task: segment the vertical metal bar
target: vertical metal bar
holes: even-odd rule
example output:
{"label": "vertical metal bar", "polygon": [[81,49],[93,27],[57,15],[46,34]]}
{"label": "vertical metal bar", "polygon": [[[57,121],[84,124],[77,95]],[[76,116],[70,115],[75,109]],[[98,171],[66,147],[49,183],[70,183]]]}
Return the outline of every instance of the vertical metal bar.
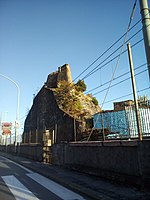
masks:
{"label": "vertical metal bar", "polygon": [[[147,113],[148,119],[148,130],[150,130],[150,109],[148,109],[148,115]],[[150,135],[150,132],[147,134]]]}
{"label": "vertical metal bar", "polygon": [[129,120],[129,116],[128,112],[129,114],[129,110],[126,106],[125,108],[125,121],[126,125],[125,123],[126,129],[129,137],[129,141],[131,139],[131,135],[130,130],[129,123],[127,123]]}
{"label": "vertical metal bar", "polygon": [[101,116],[102,124],[102,140],[105,141],[105,130],[104,127],[105,129],[104,124],[104,120],[103,111]]}
{"label": "vertical metal bar", "polygon": [[55,123],[55,132],[54,139],[55,137],[54,142],[57,143],[57,129],[58,131],[57,123]]}
{"label": "vertical metal bar", "polygon": [[31,135],[32,133],[30,129],[29,136],[29,144],[31,144]]}
{"label": "vertical metal bar", "polygon": [[129,62],[131,75],[132,85],[134,99],[135,109],[136,116],[137,128],[140,142],[142,139],[142,133],[141,129],[140,116],[138,105],[137,98],[136,89],[136,85],[134,75],[133,63],[132,58],[131,47],[129,42],[127,45],[128,50]]}
{"label": "vertical metal bar", "polygon": [[77,141],[76,128],[76,121],[74,117],[74,141],[76,142]]}
{"label": "vertical metal bar", "polygon": [[24,132],[24,138],[22,139],[24,139],[23,143],[26,143],[26,132]]}
{"label": "vertical metal bar", "polygon": [[55,130],[53,130],[52,133],[52,144],[56,143],[55,142]]}
{"label": "vertical metal bar", "polygon": [[38,142],[38,130],[36,128],[36,145]]}

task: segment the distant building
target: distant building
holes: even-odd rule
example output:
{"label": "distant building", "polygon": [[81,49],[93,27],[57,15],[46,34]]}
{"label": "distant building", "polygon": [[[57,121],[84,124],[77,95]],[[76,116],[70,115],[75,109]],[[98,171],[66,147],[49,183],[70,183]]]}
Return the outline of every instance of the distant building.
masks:
{"label": "distant building", "polygon": [[134,101],[132,100],[125,100],[127,101],[116,102],[112,103],[114,104],[114,110],[116,111],[125,110],[125,108],[129,106],[133,106],[134,105]]}

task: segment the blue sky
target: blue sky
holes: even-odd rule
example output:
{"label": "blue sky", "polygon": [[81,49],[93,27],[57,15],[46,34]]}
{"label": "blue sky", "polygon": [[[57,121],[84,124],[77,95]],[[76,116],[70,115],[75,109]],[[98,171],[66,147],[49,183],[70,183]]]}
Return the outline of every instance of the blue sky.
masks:
{"label": "blue sky", "polygon": [[[112,0],[108,1],[98,0],[0,0],[0,73],[12,79],[19,85],[21,94],[20,97],[20,122],[22,128],[25,117],[33,102],[33,95],[37,93],[46,80],[49,73],[56,71],[58,67],[66,63],[70,64],[73,80],[84,70],[112,44],[121,36],[126,32],[131,12],[134,2],[133,0]],[[0,111],[2,119],[14,123],[16,116],[16,111],[17,91],[15,85],[6,79],[0,76]],[[87,85],[87,91],[101,85],[99,89],[95,90],[90,93],[98,93],[94,96],[98,99],[100,105],[102,104],[106,91],[101,91],[109,85],[102,86],[104,83],[110,80],[114,69],[116,65],[116,59],[84,80]],[[148,74],[146,65],[136,70],[136,73],[142,73],[136,77],[137,85],[138,95],[146,95],[150,96],[150,90],[142,90],[149,87],[149,83]],[[131,81],[129,80],[110,89],[107,97],[106,102],[126,95],[132,93]],[[143,40],[132,49],[134,65],[135,68],[146,63],[144,45]],[[125,73],[129,70],[128,57],[126,52],[121,57],[118,65],[115,77]],[[86,74],[101,62],[123,43],[123,38],[119,43],[100,59],[79,78],[83,78]],[[131,26],[135,24],[141,18],[140,13],[139,2],[137,1],[134,17]],[[128,38],[141,29],[142,25],[140,21],[129,33]],[[142,31],[130,41],[131,45],[135,44],[143,38]],[[103,109],[113,109],[113,101],[105,103]],[[132,95],[127,96],[114,101],[119,101],[127,99],[133,99]],[[128,77],[129,74],[121,78],[111,83],[114,84]],[[119,51],[111,57],[112,58],[119,53]],[[126,44],[123,49],[126,50]]]}

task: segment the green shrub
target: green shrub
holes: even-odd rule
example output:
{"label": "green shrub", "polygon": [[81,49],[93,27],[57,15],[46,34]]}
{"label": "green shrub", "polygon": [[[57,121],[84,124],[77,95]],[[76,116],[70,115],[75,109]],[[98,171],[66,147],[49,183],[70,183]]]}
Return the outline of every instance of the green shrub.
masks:
{"label": "green shrub", "polygon": [[77,91],[81,91],[82,92],[86,91],[86,83],[85,85],[84,80],[80,80],[76,83],[76,87]]}
{"label": "green shrub", "polygon": [[93,96],[92,101],[97,107],[98,103],[98,100],[94,97]]}

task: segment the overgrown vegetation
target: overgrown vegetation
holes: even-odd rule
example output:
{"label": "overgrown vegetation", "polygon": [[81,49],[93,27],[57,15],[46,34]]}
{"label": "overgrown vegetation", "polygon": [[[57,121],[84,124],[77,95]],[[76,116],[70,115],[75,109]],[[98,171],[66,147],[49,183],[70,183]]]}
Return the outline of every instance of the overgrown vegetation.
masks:
{"label": "overgrown vegetation", "polygon": [[93,96],[92,101],[94,104],[94,105],[98,106],[98,101],[95,96],[94,98]]}
{"label": "overgrown vegetation", "polygon": [[76,90],[79,91],[83,92],[86,91],[86,83],[85,85],[84,80],[80,80],[74,85],[76,86]]}
{"label": "overgrown vegetation", "polygon": [[[80,118],[84,117],[87,113],[85,109],[86,108],[83,108],[81,100],[84,96],[83,93],[86,89],[86,85],[83,80],[80,80],[76,83],[78,84],[70,83],[69,83],[65,81],[60,81],[58,84],[58,86],[55,90],[55,95],[58,97],[56,98],[60,106],[61,106],[63,110],[71,115],[76,118]],[[98,100],[97,102],[96,98],[91,96],[91,97],[93,104],[97,106],[98,104]]]}
{"label": "overgrown vegetation", "polygon": [[144,107],[149,107],[150,105],[150,101],[146,95],[142,96],[138,96],[138,99],[137,99],[139,106]]}
{"label": "overgrown vegetation", "polygon": [[60,81],[58,85],[58,89],[57,87],[55,90],[57,96],[57,100],[62,107],[62,109],[63,109],[70,114],[76,116],[74,117],[78,117],[79,116],[82,109],[82,105],[81,105],[80,101],[75,92],[75,89],[74,84],[71,84],[65,81]]}

